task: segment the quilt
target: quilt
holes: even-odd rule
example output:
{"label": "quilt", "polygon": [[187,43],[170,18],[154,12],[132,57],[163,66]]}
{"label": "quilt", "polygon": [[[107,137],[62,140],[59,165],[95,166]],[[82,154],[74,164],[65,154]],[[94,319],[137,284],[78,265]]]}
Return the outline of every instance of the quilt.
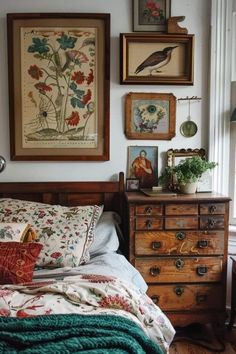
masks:
{"label": "quilt", "polygon": [[68,277],[61,280],[53,280],[37,282],[21,285],[4,285],[0,287],[0,316],[5,317],[6,322],[9,316],[20,319],[31,318],[37,316],[44,317],[59,314],[71,314],[95,316],[119,316],[135,323],[152,340],[160,347],[163,353],[167,353],[175,332],[170,322],[158,306],[156,306],[148,296],[140,291],[129,283],[115,277],[102,275],[84,274]]}

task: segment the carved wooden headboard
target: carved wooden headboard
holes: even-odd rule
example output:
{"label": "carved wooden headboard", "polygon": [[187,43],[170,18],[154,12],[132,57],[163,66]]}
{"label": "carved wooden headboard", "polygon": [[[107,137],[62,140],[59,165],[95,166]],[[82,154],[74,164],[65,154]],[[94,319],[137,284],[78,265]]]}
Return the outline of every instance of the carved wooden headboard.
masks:
{"label": "carved wooden headboard", "polygon": [[34,201],[52,204],[58,204],[67,206],[95,204],[104,204],[104,210],[113,210],[119,212],[121,211],[121,203],[123,199],[124,185],[124,176],[123,172],[119,172],[119,181],[99,181],[77,182],[6,182],[0,183],[0,198],[10,198]]}

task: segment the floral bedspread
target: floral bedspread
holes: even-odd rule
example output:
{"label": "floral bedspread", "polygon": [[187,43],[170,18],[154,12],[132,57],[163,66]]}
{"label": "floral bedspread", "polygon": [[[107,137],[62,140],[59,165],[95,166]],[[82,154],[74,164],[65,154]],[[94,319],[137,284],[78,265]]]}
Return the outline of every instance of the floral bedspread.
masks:
{"label": "floral bedspread", "polygon": [[163,313],[152,301],[147,295],[139,292],[136,288],[125,282],[117,278],[103,275],[82,275],[71,276],[59,281],[53,280],[42,282],[37,282],[24,285],[4,285],[0,287],[0,316],[23,317],[30,317],[39,315],[60,314],[72,313],[83,314],[110,314],[123,316],[132,320],[139,324],[147,335],[152,339],[159,344],[163,351],[167,352],[175,332],[167,317]]}

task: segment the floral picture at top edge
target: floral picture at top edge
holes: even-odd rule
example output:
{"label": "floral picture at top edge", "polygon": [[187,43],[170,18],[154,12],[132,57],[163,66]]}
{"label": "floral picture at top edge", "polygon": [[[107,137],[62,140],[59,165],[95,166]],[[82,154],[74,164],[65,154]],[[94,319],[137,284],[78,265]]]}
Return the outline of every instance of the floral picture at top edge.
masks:
{"label": "floral picture at top edge", "polygon": [[166,30],[166,26],[167,20],[170,16],[170,0],[133,0],[133,14],[134,24],[133,22],[134,31],[160,31],[162,32]]}
{"label": "floral picture at top edge", "polygon": [[139,23],[142,24],[164,24],[165,22],[166,16],[165,1],[151,0],[140,0],[139,3],[140,14],[139,19]]}

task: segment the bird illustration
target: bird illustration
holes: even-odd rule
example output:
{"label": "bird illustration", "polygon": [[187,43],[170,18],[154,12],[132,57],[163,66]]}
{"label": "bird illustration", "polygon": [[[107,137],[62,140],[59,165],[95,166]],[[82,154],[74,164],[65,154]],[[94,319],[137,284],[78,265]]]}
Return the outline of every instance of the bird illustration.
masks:
{"label": "bird illustration", "polygon": [[153,52],[150,56],[145,59],[135,70],[135,74],[137,74],[147,68],[150,72],[150,76],[152,75],[152,71],[161,72],[159,69],[164,66],[168,64],[171,59],[171,55],[173,50],[179,46],[175,46],[173,47],[167,47],[160,51]]}

